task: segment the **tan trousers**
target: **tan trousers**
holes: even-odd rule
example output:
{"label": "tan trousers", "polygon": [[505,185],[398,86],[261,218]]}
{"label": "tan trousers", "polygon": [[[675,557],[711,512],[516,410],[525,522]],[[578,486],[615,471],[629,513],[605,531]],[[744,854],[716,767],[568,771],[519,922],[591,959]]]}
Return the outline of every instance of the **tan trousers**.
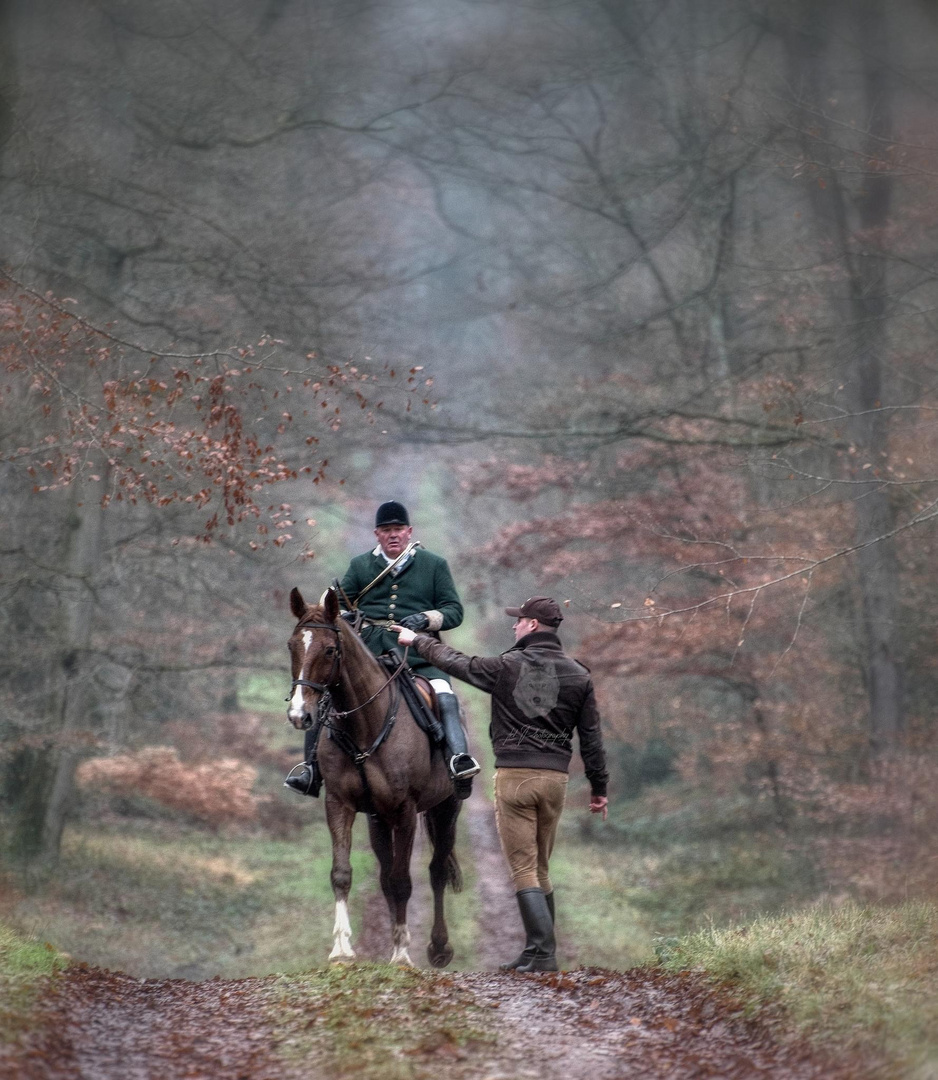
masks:
{"label": "tan trousers", "polygon": [[564,804],[568,777],[566,773],[555,770],[516,768],[498,768],[495,774],[495,805],[496,823],[502,848],[510,867],[515,890],[540,887],[546,894],[553,892],[548,870],[548,861],[553,849],[558,824]]}

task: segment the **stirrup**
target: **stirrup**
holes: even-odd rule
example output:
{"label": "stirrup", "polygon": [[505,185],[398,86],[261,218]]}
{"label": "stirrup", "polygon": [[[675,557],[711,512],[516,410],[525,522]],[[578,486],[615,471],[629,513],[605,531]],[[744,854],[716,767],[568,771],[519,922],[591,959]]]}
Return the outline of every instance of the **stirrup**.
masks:
{"label": "stirrup", "polygon": [[[317,789],[315,771],[310,763],[305,761],[299,763],[291,769],[284,781],[283,786],[298,793],[314,797],[318,797],[319,793]],[[303,770],[304,768],[308,770],[309,774],[309,779],[304,789],[302,785],[301,775],[295,775],[298,770]]]}
{"label": "stirrup", "polygon": [[[469,779],[480,773],[481,767],[475,759],[467,753],[454,755],[449,759],[448,766],[451,775],[454,780],[465,779]],[[455,762],[459,759],[464,759],[467,758],[472,764],[458,771],[455,767]]]}

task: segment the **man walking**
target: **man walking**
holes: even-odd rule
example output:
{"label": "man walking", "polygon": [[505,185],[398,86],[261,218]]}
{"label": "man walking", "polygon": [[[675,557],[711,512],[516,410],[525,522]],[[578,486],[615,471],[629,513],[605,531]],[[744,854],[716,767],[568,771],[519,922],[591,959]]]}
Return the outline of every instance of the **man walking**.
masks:
{"label": "man walking", "polygon": [[607,816],[607,775],[600,723],[589,669],[565,654],[556,631],[563,618],[559,605],[550,597],[536,596],[505,612],[514,618],[515,645],[499,657],[470,657],[404,625],[395,626],[400,644],[407,645],[434,666],[492,695],[490,734],[495,754],[496,821],[502,846],[509,864],[526,936],[526,945],[518,959],[501,967],[525,972],[557,970],[553,895],[548,866],[565,797],[574,730],[591,790],[589,811]]}
{"label": "man walking", "polygon": [[[350,604],[361,617],[360,637],[376,657],[397,645],[397,637],[387,629],[393,622],[431,635],[460,626],[463,618],[463,608],[446,560],[415,543],[407,509],[400,502],[388,501],[378,507],[375,520],[376,548],[353,558],[340,585],[340,599]],[[471,778],[480,771],[478,763],[468,752],[466,736],[460,720],[459,705],[448,677],[416,653],[407,654],[410,668],[429,680],[436,693],[446,744],[446,759],[457,797],[465,800],[471,793]],[[318,794],[314,749],[319,731],[309,733],[305,764],[287,778],[285,785],[303,794]]]}

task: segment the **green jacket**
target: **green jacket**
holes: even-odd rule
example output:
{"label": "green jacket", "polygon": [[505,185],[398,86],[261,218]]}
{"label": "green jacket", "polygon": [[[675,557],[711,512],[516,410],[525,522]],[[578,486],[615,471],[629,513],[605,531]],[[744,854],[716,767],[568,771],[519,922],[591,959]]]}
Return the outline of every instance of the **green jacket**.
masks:
{"label": "green jacket", "polygon": [[[431,619],[430,632],[448,630],[459,626],[463,619],[463,608],[446,559],[418,547],[397,575],[387,574],[381,582],[362,596],[358,609],[368,618],[381,621],[398,621],[405,616],[421,612],[429,613]],[[340,585],[353,604],[362,590],[386,568],[387,563],[383,555],[370,552],[354,557]],[[397,635],[377,627],[363,627],[362,638],[375,656],[398,646]],[[427,678],[442,678],[449,682],[448,677],[411,650],[408,654],[409,665]]]}

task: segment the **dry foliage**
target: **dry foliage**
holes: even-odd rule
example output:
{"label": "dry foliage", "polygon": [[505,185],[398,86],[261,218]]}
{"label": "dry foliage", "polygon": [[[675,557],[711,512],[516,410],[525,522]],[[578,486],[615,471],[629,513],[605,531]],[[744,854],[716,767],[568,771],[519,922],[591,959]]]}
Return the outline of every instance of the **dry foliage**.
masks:
{"label": "dry foliage", "polygon": [[259,799],[251,793],[258,770],[231,757],[203,764],[183,764],[175,747],[155,746],[108,758],[95,758],[83,763],[76,774],[80,786],[122,796],[145,796],[168,808],[188,815],[215,828],[230,823],[248,823],[257,819]]}
{"label": "dry foliage", "polygon": [[324,364],[314,352],[284,363],[280,340],[265,335],[257,343],[199,355],[152,353],[87,322],[64,306],[75,302],[38,294],[0,273],[0,406],[19,419],[20,427],[0,451],[0,459],[21,464],[33,481],[35,495],[66,486],[78,479],[107,482],[102,503],[186,504],[204,512],[199,540],[207,540],[220,529],[255,520],[258,538],[250,547],[283,546],[292,540],[292,508],[285,504],[266,505],[265,492],[273,485],[307,476],[316,485],[325,478],[328,461],[293,463],[296,454],[279,439],[297,421],[313,431],[305,437],[305,447],[316,447],[321,435],[341,429],[347,412],[371,425],[385,402],[372,399],[376,391],[394,389],[404,395],[408,413],[415,398],[432,408],[421,366],[400,373],[387,367],[379,374],[362,371],[352,364]]}

